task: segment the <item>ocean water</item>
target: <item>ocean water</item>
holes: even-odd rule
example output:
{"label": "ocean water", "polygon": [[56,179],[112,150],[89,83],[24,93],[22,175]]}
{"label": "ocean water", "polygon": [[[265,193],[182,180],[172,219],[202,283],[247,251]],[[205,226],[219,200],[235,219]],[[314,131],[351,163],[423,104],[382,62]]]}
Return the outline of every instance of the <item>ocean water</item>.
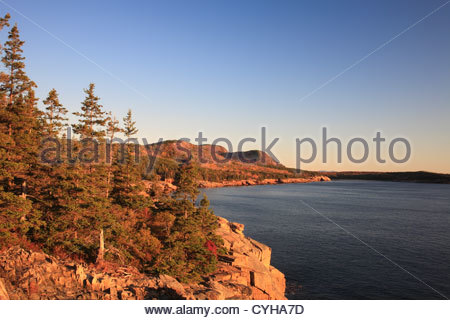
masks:
{"label": "ocean water", "polygon": [[203,190],[208,196],[215,213],[229,220],[245,224],[245,234],[272,247],[272,264],[285,274],[287,279],[287,298],[292,299],[443,299],[450,296],[450,185],[365,181],[348,181],[317,182],[316,183],[236,187]]}

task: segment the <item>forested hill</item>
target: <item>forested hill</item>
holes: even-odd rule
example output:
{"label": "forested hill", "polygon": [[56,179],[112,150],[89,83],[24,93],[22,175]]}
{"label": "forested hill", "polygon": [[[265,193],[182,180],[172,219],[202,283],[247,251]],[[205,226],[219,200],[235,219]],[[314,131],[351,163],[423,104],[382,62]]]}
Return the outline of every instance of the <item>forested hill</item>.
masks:
{"label": "forested hill", "polygon": [[153,172],[149,174],[144,174],[144,177],[151,178],[157,175],[161,180],[173,179],[180,164],[189,161],[195,163],[198,168],[200,180],[215,182],[235,180],[243,180],[252,179],[256,180],[271,179],[306,178],[320,175],[316,172],[303,171],[301,174],[297,174],[295,169],[288,168],[272,159],[268,154],[258,150],[254,150],[241,152],[230,152],[225,148],[219,145],[215,146],[207,145],[198,146],[184,141],[176,141],[172,140],[153,144],[146,148],[141,145],[141,156],[144,158],[142,167],[143,173],[147,164],[145,159],[148,152],[157,156]]}

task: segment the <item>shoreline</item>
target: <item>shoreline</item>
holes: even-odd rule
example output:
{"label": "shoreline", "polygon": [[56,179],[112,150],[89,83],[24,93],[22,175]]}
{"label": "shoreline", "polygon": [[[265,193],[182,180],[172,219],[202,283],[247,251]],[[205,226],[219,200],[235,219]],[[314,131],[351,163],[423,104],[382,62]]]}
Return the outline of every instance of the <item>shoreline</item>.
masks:
{"label": "shoreline", "polygon": [[[254,186],[261,185],[270,185],[293,184],[303,183],[320,182],[327,182],[332,180],[328,177],[323,175],[310,178],[295,178],[273,179],[266,179],[259,181],[255,179],[236,180],[217,182],[208,181],[200,180],[198,183],[198,187],[201,189],[211,189],[215,188],[236,187]],[[156,182],[166,193],[170,193],[176,190],[177,188],[172,182],[172,180],[165,180]],[[143,180],[145,184],[148,188],[152,186],[155,182]]]}
{"label": "shoreline", "polygon": [[223,238],[226,253],[218,254],[217,269],[209,274],[204,276],[200,282],[184,283],[171,276],[162,274],[156,276],[143,273],[131,266],[120,266],[108,263],[100,264],[88,264],[47,254],[41,251],[35,251],[14,246],[0,252],[0,300],[38,300],[43,299],[60,300],[166,300],[286,300],[286,281],[283,273],[271,265],[272,248],[244,235],[244,225],[218,217],[219,228],[216,233]]}
{"label": "shoreline", "polygon": [[303,183],[318,182],[322,182],[331,181],[330,177],[324,176],[316,176],[311,178],[295,178],[273,179],[266,179],[259,181],[254,179],[238,180],[224,181],[220,182],[202,181],[199,182],[199,187],[205,189],[217,188],[228,187],[251,186],[262,185],[269,185],[292,184]]}

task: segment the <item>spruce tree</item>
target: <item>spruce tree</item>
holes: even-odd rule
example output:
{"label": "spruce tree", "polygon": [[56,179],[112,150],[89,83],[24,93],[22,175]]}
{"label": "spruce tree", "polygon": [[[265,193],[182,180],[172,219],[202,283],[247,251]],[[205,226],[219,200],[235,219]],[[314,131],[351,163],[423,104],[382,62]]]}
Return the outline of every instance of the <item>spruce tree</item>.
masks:
{"label": "spruce tree", "polygon": [[151,200],[145,193],[145,188],[142,182],[142,179],[138,164],[135,160],[136,155],[133,151],[133,145],[131,142],[134,136],[138,131],[132,118],[131,110],[129,110],[126,117],[123,119],[124,123],[124,127],[123,131],[127,139],[126,142],[125,148],[122,148],[123,153],[119,159],[118,153],[115,161],[114,182],[112,193],[115,202],[124,207],[136,210],[141,210],[151,205]]}
{"label": "spruce tree", "polygon": [[[20,38],[19,31],[16,23],[9,32],[8,40],[3,48],[4,54],[2,61],[7,71],[8,76],[7,81],[2,84],[1,90],[6,92],[9,105],[13,105],[14,99],[19,96],[21,96],[31,88],[35,86],[34,82],[31,81],[26,74],[24,69],[25,65],[24,61],[25,59],[22,55],[23,51],[22,47],[24,43]],[[10,135],[12,135],[12,131],[9,131]]]}
{"label": "spruce tree", "polygon": [[103,138],[105,135],[105,131],[103,127],[105,126],[107,119],[105,116],[105,111],[103,111],[103,106],[99,104],[100,98],[96,96],[94,92],[95,88],[95,84],[91,83],[88,88],[84,90],[86,95],[85,99],[82,103],[81,112],[72,113],[79,117],[79,123],[74,125],[74,133],[79,134],[83,140],[83,138]]}
{"label": "spruce tree", "polygon": [[[11,240],[26,241],[37,233],[41,225],[40,211],[32,205],[37,199],[38,179],[37,174],[39,167],[37,155],[41,130],[39,119],[40,114],[36,105],[37,100],[33,89],[36,85],[30,80],[26,74],[22,47],[24,42],[20,40],[18,26],[14,25],[9,32],[8,39],[3,47],[3,55],[2,59],[6,72],[2,73],[0,89],[1,102],[0,115],[0,173],[1,182],[0,191],[0,208],[6,214],[2,216],[0,227],[2,235],[11,235],[5,237]],[[7,25],[7,16],[0,21],[2,27]]]}
{"label": "spruce tree", "polygon": [[60,103],[57,91],[53,88],[49,93],[47,97],[43,102],[46,106],[46,110],[43,116],[43,119],[47,128],[47,134],[54,137],[58,137],[66,125],[66,121],[69,119],[64,116],[67,114],[67,109]]}
{"label": "spruce tree", "polygon": [[198,168],[193,161],[189,161],[181,166],[175,176],[174,184],[177,188],[173,195],[176,200],[178,200],[179,205],[179,209],[183,214],[186,219],[190,211],[192,211],[195,205],[195,202],[199,194],[198,185]]}
{"label": "spruce tree", "polygon": [[217,218],[209,208],[209,202],[206,196],[201,201],[199,207],[194,206],[199,193],[197,180],[198,174],[198,169],[191,161],[181,166],[175,177],[174,184],[178,187],[172,196],[172,200],[161,205],[160,201],[156,203],[160,208],[169,207],[171,212],[175,213],[175,218],[170,228],[170,233],[164,240],[164,247],[156,261],[155,265],[158,272],[171,275],[184,282],[199,281],[201,276],[209,273],[215,270],[217,262],[216,252],[209,251],[208,244],[211,244],[215,248],[220,248],[223,242],[215,233],[218,226]]}
{"label": "spruce tree", "polygon": [[37,149],[39,136],[37,135],[38,123],[38,110],[36,106],[36,100],[33,89],[36,85],[28,77],[25,72],[25,66],[22,47],[25,42],[20,40],[18,27],[15,24],[9,32],[8,40],[3,47],[4,54],[2,60],[6,70],[2,77],[2,82],[0,86],[0,91],[3,98],[3,105],[0,111],[0,121],[2,134],[4,135],[3,146],[5,155],[3,164],[9,168],[8,184],[11,186],[11,179],[23,175],[29,168],[28,163],[25,158],[35,157]]}
{"label": "spruce tree", "polygon": [[58,204],[59,213],[54,223],[53,235],[50,239],[52,248],[57,248],[62,245],[66,250],[91,261],[95,261],[99,248],[99,236],[103,231],[106,243],[110,240],[112,230],[116,228],[117,220],[111,212],[111,203],[105,196],[107,188],[106,180],[107,174],[104,163],[100,162],[99,146],[104,140],[106,119],[103,106],[99,104],[99,98],[94,94],[95,85],[91,83],[88,89],[84,89],[86,96],[82,104],[81,111],[73,113],[79,117],[78,122],[73,125],[74,131],[82,140],[74,143],[79,149],[78,159],[81,161],[73,163],[68,170],[59,176],[61,183],[56,184],[53,193]]}
{"label": "spruce tree", "polygon": [[113,170],[112,165],[113,159],[115,158],[114,153],[115,155],[114,141],[116,134],[123,131],[119,125],[119,121],[113,116],[111,112],[108,115],[106,125],[106,131],[107,137],[109,141],[105,142],[107,143],[106,164],[107,162],[107,183],[106,198],[110,197],[109,196],[111,183],[111,179]]}
{"label": "spruce tree", "polygon": [[[60,104],[56,90],[52,89],[43,103],[46,107],[45,114],[39,111],[34,90],[35,84],[26,76],[22,45],[16,24],[11,30],[4,46],[2,61],[6,70],[0,74],[0,212],[0,248],[12,245],[38,245],[48,252],[68,257],[76,257],[89,262],[108,260],[134,265],[144,271],[156,271],[173,275],[184,281],[200,280],[201,276],[214,270],[217,260],[215,248],[220,247],[221,239],[215,234],[217,219],[209,208],[207,197],[200,201],[199,208],[195,204],[199,193],[197,184],[198,168],[190,160],[179,168],[175,161],[164,161],[161,171],[168,177],[175,177],[176,192],[172,194],[159,194],[154,204],[148,195],[143,184],[139,164],[134,161],[136,153],[131,142],[138,131],[130,109],[124,120],[124,133],[127,139],[121,160],[117,151],[107,155],[105,163],[94,163],[61,161],[49,164],[41,164],[38,160],[38,147],[43,136],[49,135],[58,139],[68,111]],[[75,113],[80,119],[73,127],[82,140],[97,139],[99,144],[103,143],[105,135],[112,141],[117,133],[121,131],[114,117],[105,114],[94,91],[94,84],[90,84],[80,112]],[[0,19],[0,29],[8,24],[9,15]],[[86,147],[79,141],[72,141],[78,149]],[[114,179],[111,187],[111,172]]]}

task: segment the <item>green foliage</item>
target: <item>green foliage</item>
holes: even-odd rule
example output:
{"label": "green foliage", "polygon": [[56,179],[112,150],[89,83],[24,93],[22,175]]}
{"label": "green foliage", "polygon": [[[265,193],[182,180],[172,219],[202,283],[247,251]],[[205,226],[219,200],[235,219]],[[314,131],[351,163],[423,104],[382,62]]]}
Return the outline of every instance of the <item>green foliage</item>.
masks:
{"label": "green foliage", "polygon": [[[6,72],[1,73],[0,82],[0,201],[2,212],[0,227],[1,238],[6,238],[5,243],[15,242],[26,237],[34,239],[37,231],[41,225],[39,210],[33,207],[30,196],[36,197],[36,186],[38,166],[37,155],[37,149],[40,133],[39,122],[38,118],[40,114],[36,106],[36,98],[33,89],[35,85],[28,77],[25,72],[25,66],[22,47],[24,42],[20,40],[18,28],[15,24],[9,32],[8,39],[3,47],[3,55],[2,59]],[[0,28],[8,25],[8,15],[0,20]]]}
{"label": "green foliage", "polygon": [[85,99],[82,103],[81,112],[72,113],[79,117],[79,123],[74,125],[73,126],[75,133],[80,135],[83,138],[100,138],[104,137],[105,133],[103,127],[106,123],[107,119],[103,110],[103,106],[99,104],[100,98],[96,96],[94,92],[95,88],[95,84],[89,83],[89,88],[84,90],[86,95]]}
{"label": "green foliage", "polygon": [[214,234],[218,226],[217,218],[209,208],[209,202],[206,196],[200,201],[200,207],[195,206],[195,202],[199,192],[197,187],[196,176],[197,172],[196,167],[189,163],[181,167],[176,177],[175,182],[178,188],[173,194],[171,199],[167,199],[165,203],[157,203],[163,213],[169,211],[175,214],[172,217],[162,216],[159,220],[163,226],[165,221],[165,228],[157,227],[166,231],[165,245],[161,253],[156,262],[156,268],[159,273],[166,273],[176,277],[180,280],[186,282],[199,281],[201,276],[209,273],[215,270],[217,262],[217,258],[213,252],[209,251],[206,245],[208,241],[212,241],[218,248],[223,244],[221,238]]}
{"label": "green foliage", "polygon": [[40,212],[34,208],[30,200],[16,195],[10,192],[0,192],[0,209],[2,213],[0,216],[0,248],[8,247],[8,246],[20,244],[26,236],[30,236],[44,224],[41,218]]}
{"label": "green foliage", "polygon": [[138,131],[135,127],[135,123],[132,119],[132,114],[130,109],[124,119],[125,126],[123,130],[127,138],[127,144],[122,159],[117,158],[115,164],[112,195],[116,203],[124,207],[136,210],[141,210],[151,205],[151,200],[145,193],[145,189],[137,163],[135,163],[135,156],[132,150],[132,144],[129,143],[132,138]]}
{"label": "green foliage", "polygon": [[[67,111],[60,102],[56,90],[52,88],[44,102],[45,112],[39,111],[34,91],[35,84],[26,75],[22,47],[24,42],[20,40],[18,28],[14,25],[4,46],[2,59],[5,69],[0,76],[0,248],[17,245],[38,247],[49,253],[93,263],[99,260],[101,234],[105,244],[105,260],[119,264],[133,265],[145,272],[170,274],[183,281],[199,281],[202,276],[215,270],[218,257],[205,246],[209,240],[220,248],[221,239],[214,234],[218,224],[205,196],[198,207],[196,201],[198,194],[198,168],[190,161],[180,166],[175,162],[165,159],[159,159],[154,177],[174,178],[174,184],[179,188],[172,194],[148,191],[142,180],[142,168],[134,160],[132,137],[138,132],[130,109],[124,119],[124,129],[120,128],[117,120],[110,114],[105,113],[94,92],[95,84],[90,84],[80,111],[73,113],[80,118],[73,127],[80,140],[63,141],[61,132],[65,124]],[[61,144],[62,150],[78,151],[96,138],[102,144],[106,135],[112,141],[118,132],[123,132],[127,138],[127,144],[121,157],[116,147],[103,161],[90,163],[70,160],[63,152],[58,161],[46,165],[38,161],[40,138],[49,135]],[[8,15],[0,19],[0,29],[8,25]],[[83,155],[88,158],[92,150]]]}
{"label": "green foliage", "polygon": [[193,162],[189,162],[182,165],[180,169],[176,173],[173,184],[177,187],[176,191],[174,193],[174,198],[178,200],[182,206],[184,211],[192,209],[199,193],[198,184],[198,168]]}
{"label": "green foliage", "polygon": [[[150,179],[154,178],[155,176],[159,176],[160,180],[174,179],[177,173],[178,173],[179,167],[178,163],[174,160],[165,158],[158,157],[155,162],[153,170],[150,174],[145,176],[145,178]],[[148,158],[146,157],[141,169],[141,172],[144,173],[148,166]]]}
{"label": "green foliage", "polygon": [[67,114],[67,109],[63,107],[59,100],[57,91],[53,88],[49,93],[47,98],[43,102],[46,106],[46,111],[43,116],[43,119],[47,128],[48,135],[52,136],[56,136],[61,133],[63,128],[65,127],[65,122],[69,119],[64,116]]}

